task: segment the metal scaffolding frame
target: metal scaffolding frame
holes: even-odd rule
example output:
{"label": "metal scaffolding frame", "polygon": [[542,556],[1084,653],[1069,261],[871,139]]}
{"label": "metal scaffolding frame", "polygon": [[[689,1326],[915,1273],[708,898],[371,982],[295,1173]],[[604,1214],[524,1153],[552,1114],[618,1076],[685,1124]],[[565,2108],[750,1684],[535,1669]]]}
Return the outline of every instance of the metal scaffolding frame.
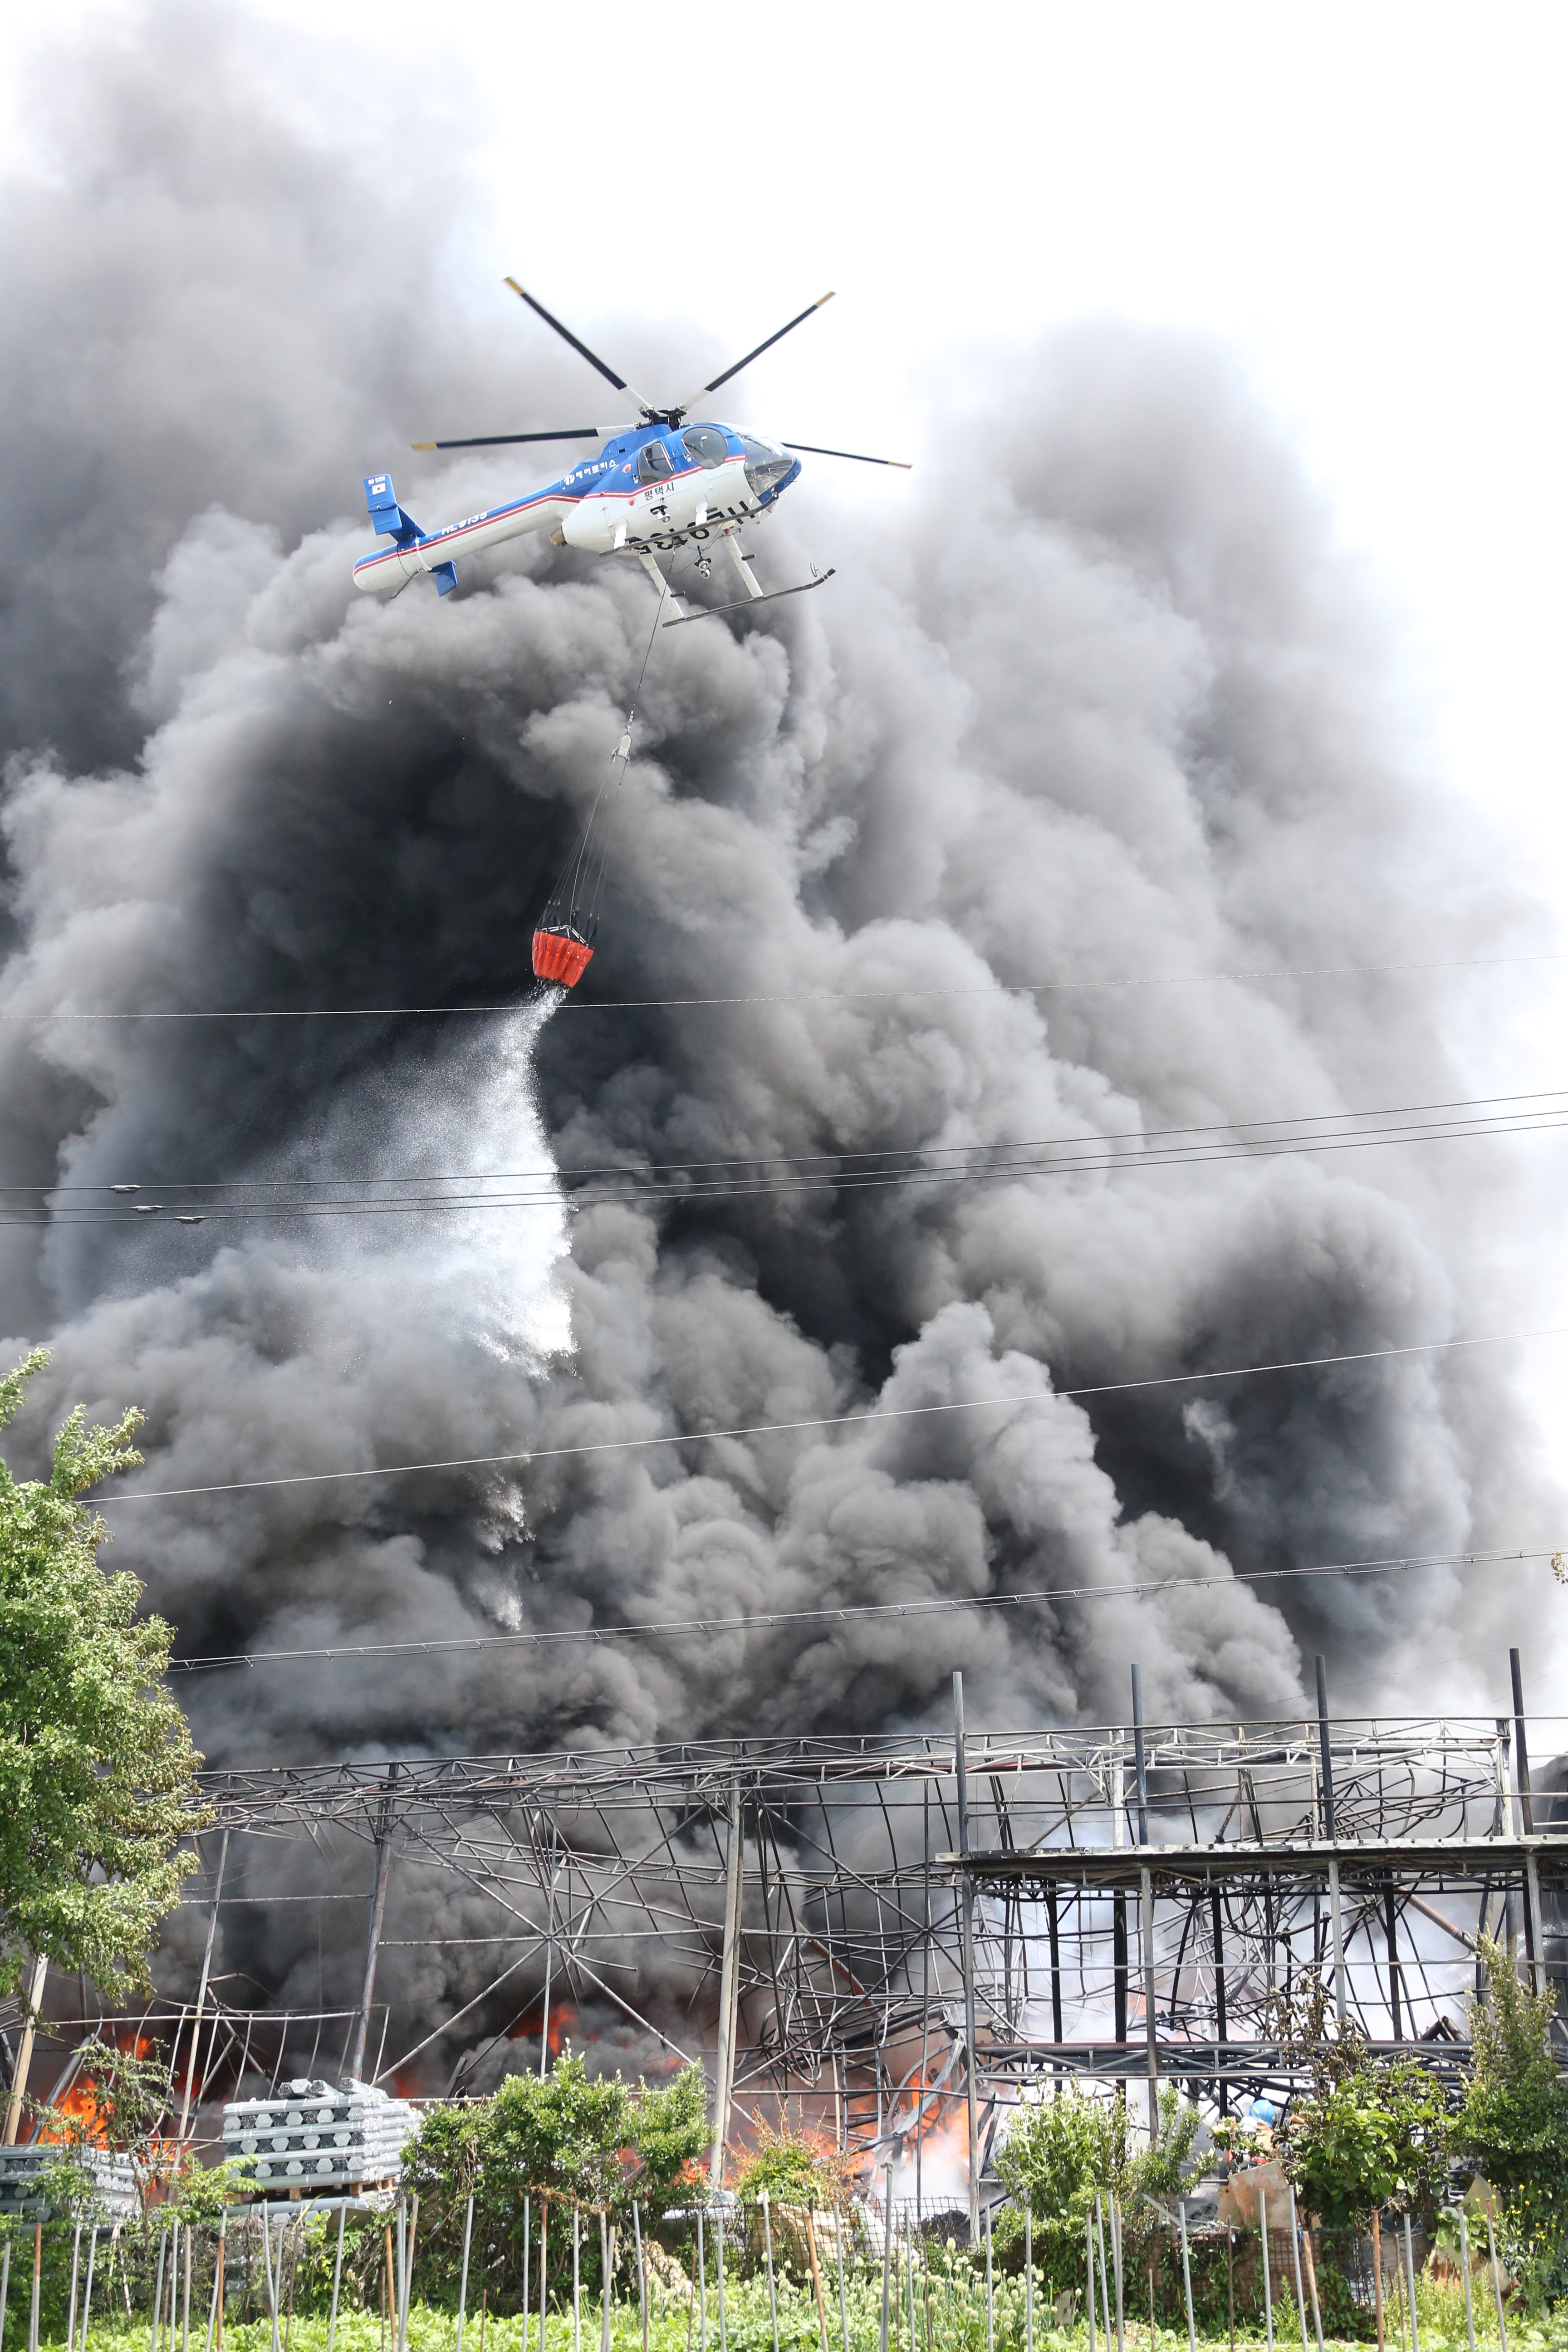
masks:
{"label": "metal scaffolding frame", "polygon": [[[355,2071],[460,2096],[483,2053],[523,2023],[547,2046],[552,2001],[616,2017],[670,2060],[701,2060],[712,2084],[716,2168],[736,2109],[788,2106],[870,2164],[913,2164],[934,2129],[968,2145],[973,2202],[1005,2107],[1068,2074],[1148,2084],[1174,2080],[1210,2105],[1293,2088],[1303,2061],[1281,2038],[1280,2002],[1313,1969],[1377,2047],[1419,2043],[1439,2068],[1466,2062],[1465,1997],[1479,1984],[1479,1937],[1497,1937],[1540,1984],[1568,1974],[1568,1797],[1531,1790],[1523,1717],[1330,1719],[1324,1694],[1316,1717],[1263,1724],[1142,1725],[1044,1730],[720,1741],[531,1756],[423,1758],[205,1774],[214,1821],[203,1854],[225,1854],[227,1882],[204,1866],[186,1885],[190,1906],[358,1903],[370,1916],[358,2006],[305,2011],[266,1997],[237,2009],[218,1979],[182,2011],[149,2012],[137,2030],[170,2042],[204,2080]],[[452,2014],[399,2018],[374,1991],[381,1955],[426,1946],[484,1956],[473,1993]],[[388,1892],[404,1881],[440,1915],[417,1937],[387,1931]]]}

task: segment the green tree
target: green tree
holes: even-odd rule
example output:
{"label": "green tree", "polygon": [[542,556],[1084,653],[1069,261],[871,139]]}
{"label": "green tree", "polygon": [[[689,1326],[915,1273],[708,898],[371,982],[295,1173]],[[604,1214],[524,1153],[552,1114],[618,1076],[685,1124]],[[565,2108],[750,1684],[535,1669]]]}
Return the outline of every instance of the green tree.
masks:
{"label": "green tree", "polygon": [[1288,2054],[1311,2069],[1310,2095],[1293,2102],[1279,2149],[1300,2210],[1333,2228],[1363,2226],[1375,2210],[1389,2207],[1433,2218],[1447,2183],[1451,2126],[1447,2099],[1437,2078],[1413,2059],[1373,2060],[1361,2028],[1352,2020],[1330,2032],[1328,1990],[1321,1977],[1309,1971],[1294,1996],[1279,1996],[1272,2005],[1271,2028]]}
{"label": "green tree", "polygon": [[1563,2080],[1551,2039],[1555,1996],[1550,1988],[1534,1996],[1524,1987],[1506,1953],[1489,1938],[1478,1948],[1487,1979],[1486,1998],[1469,2002],[1473,2074],[1455,2129],[1455,2149],[1500,2190],[1560,2191],[1568,2176],[1568,2084]]}
{"label": "green tree", "polygon": [[1176,2198],[1204,2179],[1212,2168],[1213,2158],[1194,2155],[1195,2142],[1203,2123],[1198,2108],[1182,2100],[1173,2085],[1161,2088],[1158,2100],[1159,2135],[1157,2142],[1136,2154],[1128,2165],[1119,2193],[1163,2202]]}
{"label": "green tree", "polygon": [[[511,2076],[491,2098],[469,2106],[432,2106],[404,2155],[404,2179],[420,2197],[421,2277],[437,2291],[450,2294],[457,2285],[468,2197],[474,2196],[473,2245],[488,2252],[493,2276],[521,2279],[525,2198],[531,2200],[531,2242],[537,2264],[542,2200],[551,2208],[548,2240],[552,2277],[569,2262],[569,2208],[621,2212],[637,2198],[644,2228],[692,2191],[690,2169],[708,2140],[706,2095],[701,2067],[692,2064],[662,2089],[639,2083],[635,2093],[620,2077],[591,2079],[581,2058],[567,2050],[546,2077]],[[591,2284],[598,2277],[599,2248],[595,2224],[586,2231],[581,2251],[584,2276]]]}
{"label": "green tree", "polygon": [[1502,2231],[1510,2259],[1523,2279],[1527,2303],[1536,2310],[1568,2293],[1568,2223],[1562,2212],[1563,2184],[1568,2180],[1568,2090],[1551,2044],[1554,1996],[1550,1988],[1536,1996],[1526,1990],[1506,1953],[1488,1938],[1478,1947],[1487,1980],[1485,1998],[1469,2003],[1473,2074],[1453,2132],[1456,2153],[1477,2169],[1500,2196]]}
{"label": "green tree", "polygon": [[1028,2103],[1018,2111],[994,2163],[996,2174],[1019,2204],[1028,2203],[1033,2218],[1035,2262],[1049,2281],[1060,2286],[1077,2279],[1082,2271],[1086,2223],[1097,2192],[1121,2190],[1129,2167],[1125,2103],[1097,2098],[1071,2088],[1061,2096]]}
{"label": "green tree", "polygon": [[[111,1996],[148,1982],[148,1960],[161,1920],[177,1905],[181,1882],[196,1859],[179,1843],[205,1822],[194,1780],[199,1763],[183,1712],[159,1684],[166,1670],[174,1633],[161,1618],[136,1616],[143,1588],[130,1573],[106,1574],[97,1556],[109,1530],[81,1497],[96,1483],[141,1461],[129,1442],[142,1416],[131,1411],[112,1428],[88,1427],[79,1406],[57,1434],[49,1482],[16,1482],[0,1461],[0,1991],[16,1987],[29,1948],[68,1971],[84,1971]],[[0,1382],[0,1430],[11,1423],[48,1354],[37,1349]]]}
{"label": "green tree", "polygon": [[631,2147],[636,2166],[626,2184],[626,2193],[637,2199],[643,2210],[657,2216],[692,2194],[695,2168],[710,2139],[706,2080],[701,2066],[691,2063],[661,2089],[641,2083],[632,2114]]}

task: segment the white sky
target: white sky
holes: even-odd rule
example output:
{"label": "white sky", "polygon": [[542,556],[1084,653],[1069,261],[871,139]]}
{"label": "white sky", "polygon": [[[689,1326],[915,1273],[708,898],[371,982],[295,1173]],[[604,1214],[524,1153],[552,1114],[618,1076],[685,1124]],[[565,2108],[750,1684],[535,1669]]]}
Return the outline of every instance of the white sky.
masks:
{"label": "white sky", "polygon": [[[735,355],[829,286],[838,299],[759,368],[737,413],[792,436],[915,457],[940,388],[1052,323],[1099,311],[1215,331],[1237,349],[1329,497],[1401,627],[1411,707],[1430,728],[1430,769],[1491,814],[1511,862],[1555,905],[1568,886],[1563,642],[1568,630],[1568,350],[1562,249],[1568,208],[1568,146],[1561,124],[1568,19],[1562,5],[1110,0],[923,10],[809,0],[787,8],[521,7],[408,0],[260,0],[259,14],[327,41],[337,55],[300,103],[331,110],[356,78],[364,95],[354,135],[376,140],[376,92],[413,73],[456,92],[447,119],[493,194],[493,238],[473,235],[452,257],[504,335],[518,332],[497,280],[512,269],[588,337],[630,310],[701,320]],[[1568,1083],[1562,1037],[1568,987],[1543,967],[1537,1017],[1471,1073],[1479,1090]],[[1568,1142],[1521,1142],[1542,1177],[1538,1229],[1508,1239],[1542,1265],[1540,1323],[1568,1322],[1568,1251],[1550,1211]],[[113,0],[33,0],[0,30],[0,136],[16,55],[74,17],[110,37],[129,13]],[[1558,1426],[1568,1409],[1568,1339],[1537,1350],[1542,1417]],[[891,494],[885,475],[853,485],[866,499]],[[1432,954],[1446,952],[1441,909],[1433,909]]]}

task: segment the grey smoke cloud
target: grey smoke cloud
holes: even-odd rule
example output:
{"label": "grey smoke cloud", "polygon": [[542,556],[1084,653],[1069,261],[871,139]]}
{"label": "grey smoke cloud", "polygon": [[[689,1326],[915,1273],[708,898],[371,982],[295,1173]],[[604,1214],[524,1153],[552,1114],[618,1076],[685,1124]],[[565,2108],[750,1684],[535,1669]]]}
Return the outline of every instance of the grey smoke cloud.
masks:
{"label": "grey smoke cloud", "polygon": [[[830,540],[840,579],[740,635],[721,622],[658,640],[640,702],[637,751],[607,823],[606,922],[585,998],[763,1000],[557,1012],[532,1001],[528,939],[550,878],[604,778],[655,617],[644,578],[534,543],[466,573],[460,597],[357,598],[357,478],[432,418],[516,415],[521,369],[445,299],[440,217],[468,201],[456,180],[402,186],[291,129],[247,80],[246,32],[162,11],[123,58],[77,61],[55,186],[5,192],[7,543],[29,551],[5,587],[6,943],[0,1010],[235,1008],[224,1023],[6,1024],[0,1044],[7,1185],[267,1179],[332,1190],[366,1176],[913,1150],[1126,1132],[1467,1094],[1445,1045],[1448,982],[1433,972],[1262,982],[1213,975],[1489,952],[1518,913],[1405,757],[1382,631],[1300,470],[1223,354],[1173,335],[1086,328],[1016,362],[993,407],[945,416],[933,462],[868,523],[805,486],[758,544],[771,578],[795,579]],[[1240,1717],[1299,1706],[1303,1655],[1326,1646],[1345,1699],[1384,1696],[1435,1624],[1484,1612],[1491,1595],[1451,1570],[1395,1585],[1194,1589],[1198,1576],[1530,1538],[1545,1502],[1514,1431],[1506,1359],[1424,1357],[1082,1405],[1058,1388],[1434,1339],[1507,1321],[1483,1247],[1503,1163],[1475,1146],[1184,1170],[434,1216],[0,1233],[0,1331],[57,1350],[25,1448],[70,1401],[148,1411],[146,1486],[176,1486],[1006,1396],[1016,1408],[456,1473],[117,1508],[117,1547],[195,1654],[1150,1581],[1148,1599],[680,1642],[398,1659],[194,1680],[183,1692],[213,1762],[889,1726],[931,1717],[960,1664],[976,1720],[1120,1718],[1135,1656],[1152,1715]],[[517,459],[468,457],[399,485],[423,520],[468,510],[519,478]],[[479,1989],[486,1958],[386,1959],[402,2003],[435,2016]],[[244,1008],[516,1003],[505,1017],[266,1023]],[[240,1936],[253,1974],[303,1984],[319,1964],[285,1922]],[[573,362],[530,345],[527,423],[572,406]],[[1014,982],[1143,973],[1192,984],[1009,995]],[[352,1998],[357,1924],[319,1959],[327,1997]]]}

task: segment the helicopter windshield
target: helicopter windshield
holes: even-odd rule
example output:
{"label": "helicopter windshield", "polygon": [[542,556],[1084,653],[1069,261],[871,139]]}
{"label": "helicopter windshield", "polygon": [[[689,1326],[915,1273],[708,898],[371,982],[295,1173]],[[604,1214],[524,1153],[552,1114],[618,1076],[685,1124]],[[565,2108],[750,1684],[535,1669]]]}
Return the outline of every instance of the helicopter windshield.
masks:
{"label": "helicopter windshield", "polygon": [[701,466],[711,468],[722,466],[728,455],[728,443],[724,431],[713,426],[697,425],[687,428],[680,437],[689,455]]}
{"label": "helicopter windshield", "polygon": [[664,479],[670,477],[675,469],[668,453],[661,441],[654,441],[646,445],[639,453],[637,464],[638,478],[645,482]]}
{"label": "helicopter windshield", "polygon": [[742,436],[747,481],[754,495],[761,497],[788,474],[796,460],[777,445],[746,436]]}

